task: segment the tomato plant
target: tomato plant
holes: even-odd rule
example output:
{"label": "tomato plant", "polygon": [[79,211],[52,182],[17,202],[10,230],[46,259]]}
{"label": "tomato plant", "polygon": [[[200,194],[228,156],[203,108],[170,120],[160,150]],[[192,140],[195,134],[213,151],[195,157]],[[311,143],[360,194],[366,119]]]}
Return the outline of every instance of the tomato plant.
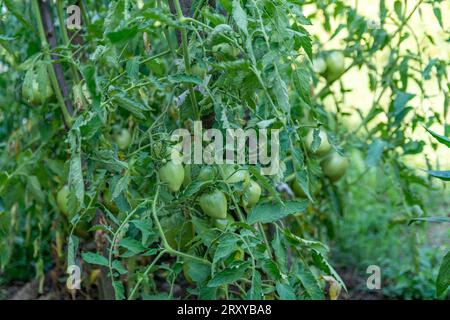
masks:
{"label": "tomato plant", "polygon": [[[422,128],[438,122],[448,134],[448,80],[446,59],[434,54],[448,34],[425,34],[420,40],[410,19],[420,19],[419,11],[430,9],[438,28],[445,30],[440,1],[418,1],[413,5],[405,1],[379,1],[376,27],[360,6],[340,0],[298,1],[291,0],[145,1],[81,1],[79,26],[69,25],[68,1],[1,1],[0,72],[0,143],[0,270],[13,279],[20,274],[33,275],[43,283],[50,273],[64,279],[67,268],[83,265],[83,296],[97,287],[100,298],[131,299],[159,298],[238,299],[337,299],[347,288],[333,262],[328,244],[333,245],[339,220],[346,215],[346,207],[356,189],[367,189],[372,204],[380,201],[369,185],[363,186],[361,177],[370,177],[370,173],[389,176],[397,199],[385,207],[405,214],[392,220],[402,224],[414,216],[428,214],[417,186],[428,187],[432,182],[408,162],[408,157],[417,156],[434,144],[419,135]],[[248,152],[252,133],[267,140],[258,140],[256,155],[274,160],[269,163],[255,161]],[[196,145],[181,157],[181,141],[176,141],[174,132],[183,132]],[[217,163],[208,163],[198,152],[208,152],[213,144],[224,153]],[[244,143],[221,141],[210,132],[229,138],[231,132],[244,133]],[[430,170],[434,160],[427,157],[424,165],[432,175],[448,178],[448,174]],[[443,111],[430,111],[438,96]],[[270,164],[278,170],[265,175]],[[366,99],[355,95],[367,89]],[[204,131],[197,135],[198,123]]]}

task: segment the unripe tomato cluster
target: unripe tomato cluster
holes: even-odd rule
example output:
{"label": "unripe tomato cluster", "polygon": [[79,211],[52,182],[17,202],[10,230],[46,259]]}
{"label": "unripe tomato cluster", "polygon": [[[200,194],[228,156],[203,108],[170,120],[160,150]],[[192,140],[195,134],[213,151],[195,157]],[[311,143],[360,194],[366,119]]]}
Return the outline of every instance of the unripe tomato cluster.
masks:
{"label": "unripe tomato cluster", "polygon": [[[242,184],[242,192],[236,194],[238,203],[247,211],[258,203],[261,196],[262,190],[258,183],[250,178],[249,172],[244,169],[236,169],[231,165],[222,165],[218,166],[204,165],[199,171],[194,180],[196,182],[201,182],[209,186],[198,196],[198,205],[202,212],[211,219],[213,225],[220,230],[224,230],[230,224],[234,223],[234,218],[229,211],[229,206],[228,204],[230,196],[217,187],[213,186],[213,182],[220,181],[230,186],[238,184]],[[176,193],[180,191],[182,187],[188,185],[192,179],[190,170],[190,166],[184,166],[181,162],[181,158],[175,159],[181,155],[174,153],[175,157],[167,161],[159,168],[158,175],[160,180],[172,193]]]}
{"label": "unripe tomato cluster", "polygon": [[[323,174],[332,182],[336,182],[345,174],[349,164],[349,160],[334,150],[329,142],[327,133],[321,129],[311,129],[306,136],[306,147],[309,154],[319,159],[322,169]],[[291,185],[292,190],[297,197],[306,198],[307,196],[297,180],[294,180]],[[317,195],[320,191],[322,185],[320,181],[313,181],[311,193],[313,195]],[[319,141],[314,142],[316,134]]]}

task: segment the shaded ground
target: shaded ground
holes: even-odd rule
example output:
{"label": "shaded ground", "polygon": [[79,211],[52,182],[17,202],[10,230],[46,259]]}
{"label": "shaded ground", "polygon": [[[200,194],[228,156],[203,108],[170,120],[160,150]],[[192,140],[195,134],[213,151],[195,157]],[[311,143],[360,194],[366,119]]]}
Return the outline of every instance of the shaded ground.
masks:
{"label": "shaded ground", "polygon": [[[0,300],[4,299],[11,300],[66,300],[75,298],[76,300],[93,299],[98,295],[91,291],[92,296],[89,296],[78,291],[76,295],[72,296],[64,287],[63,284],[56,284],[47,279],[44,285],[44,294],[39,294],[39,284],[37,279],[25,284],[21,283],[16,283],[6,287],[0,287]],[[350,268],[339,268],[337,270],[348,288],[348,293],[342,292],[339,298],[341,300],[378,300],[387,299],[381,293],[380,291],[367,289],[366,284],[366,279],[357,274],[355,271]]]}
{"label": "shaded ground", "polygon": [[381,290],[369,290],[366,285],[367,278],[365,278],[360,275],[353,269],[345,267],[341,267],[336,270],[346,285],[348,292],[342,291],[339,300],[381,300],[388,299],[382,294]]}

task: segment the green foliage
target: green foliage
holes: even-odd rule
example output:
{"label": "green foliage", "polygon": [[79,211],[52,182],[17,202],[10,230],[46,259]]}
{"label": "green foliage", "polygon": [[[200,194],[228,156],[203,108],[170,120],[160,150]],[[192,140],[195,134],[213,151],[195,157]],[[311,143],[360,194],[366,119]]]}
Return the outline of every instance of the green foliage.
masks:
{"label": "green foliage", "polygon": [[[387,171],[395,186],[386,190],[392,197],[391,208],[423,206],[417,185],[427,186],[428,181],[403,161],[402,156],[420,154],[425,142],[414,137],[417,128],[446,120],[448,108],[445,61],[427,55],[419,45],[415,51],[402,49],[406,40],[415,37],[408,20],[420,7],[432,4],[437,24],[444,25],[438,2],[419,4],[411,8],[396,0],[392,9],[380,1],[380,27],[372,28],[369,20],[344,1],[334,1],[250,0],[216,1],[215,8],[206,1],[196,1],[187,18],[182,12],[186,1],[173,0],[174,12],[166,1],[84,1],[82,31],[66,34],[63,0],[46,9],[56,27],[55,44],[47,38],[37,0],[1,2],[0,68],[7,68],[0,76],[0,158],[0,274],[11,280],[36,276],[42,283],[46,272],[54,267],[62,275],[68,266],[84,263],[83,286],[89,286],[97,267],[110,283],[115,299],[189,298],[210,299],[325,299],[327,282],[345,290],[345,285],[329,260],[329,248],[325,243],[339,235],[339,221],[347,210],[349,196],[368,199],[349,183],[347,159],[354,149],[363,154],[369,169]],[[173,146],[170,135],[180,127],[192,133],[195,120],[223,132],[230,128],[280,130],[280,171],[274,176],[261,175],[261,165],[239,165],[231,169],[247,173],[243,180],[223,174],[229,169],[217,165],[209,179],[197,178],[204,166],[173,165],[166,160]],[[346,115],[341,109],[347,90],[343,79],[348,71],[365,66],[374,98],[368,114],[354,108],[361,121],[356,129],[344,126]],[[443,114],[426,115],[416,102],[428,98],[424,81],[435,81],[447,99]],[[322,23],[331,40],[346,31],[339,48],[324,48],[307,26]],[[330,152],[346,161],[337,175],[327,174],[326,160]],[[251,209],[244,206],[251,181],[259,185],[262,192]],[[311,63],[314,56],[322,56],[327,64],[325,72],[314,74]],[[220,194],[219,215],[205,198],[213,191]],[[66,185],[70,192],[62,210],[57,193]],[[387,50],[388,62],[378,66],[374,56]],[[446,262],[440,274],[438,292],[446,284]],[[233,217],[224,227],[217,228],[215,218],[222,218]],[[304,197],[295,198],[290,186],[294,181]],[[389,228],[369,218],[366,227]],[[333,100],[337,110],[328,110],[324,103],[328,98]],[[375,201],[365,209],[369,212],[381,205]],[[192,281],[181,293],[173,289]],[[394,31],[387,28],[387,21],[393,21]],[[313,7],[310,16],[305,14],[306,7]],[[306,135],[314,129],[310,143]],[[383,98],[390,100],[388,106],[382,104]],[[447,138],[433,134],[441,142]],[[326,151],[316,153],[324,144]],[[445,177],[446,173],[428,172]],[[330,146],[321,141],[326,136]]]}

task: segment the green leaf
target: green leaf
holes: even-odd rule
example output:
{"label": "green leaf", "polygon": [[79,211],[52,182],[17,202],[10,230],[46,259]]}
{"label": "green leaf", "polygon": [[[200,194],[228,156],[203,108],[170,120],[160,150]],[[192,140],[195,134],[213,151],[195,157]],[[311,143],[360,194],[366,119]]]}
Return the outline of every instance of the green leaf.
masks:
{"label": "green leaf", "polygon": [[67,265],[70,266],[76,265],[76,254],[78,249],[79,241],[78,237],[74,236],[76,235],[71,235],[69,238],[68,244],[67,255]]}
{"label": "green leaf", "polygon": [[248,24],[247,16],[240,4],[240,0],[233,0],[232,7],[232,14],[233,18],[237,25],[245,35],[248,35],[248,28],[247,30]]}
{"label": "green leaf", "polygon": [[[9,12],[11,12],[28,30],[32,32],[36,30],[24,16],[24,9],[23,7],[19,7],[19,2],[12,0],[3,0],[4,3]],[[22,3],[22,4],[26,5],[23,3]]]}
{"label": "green leaf", "polygon": [[204,283],[210,276],[211,274],[211,267],[203,263],[198,262],[194,260],[187,260],[189,261],[184,263],[188,263],[187,268],[187,272],[189,276],[195,283],[200,284]]}
{"label": "green leaf", "polygon": [[212,229],[207,221],[197,217],[193,216],[192,217],[192,222],[194,226],[195,231],[199,236],[203,243],[208,247],[214,242],[219,234],[216,230]]}
{"label": "green leaf", "polygon": [[403,15],[402,10],[402,2],[400,0],[396,0],[394,3],[394,10],[398,18],[402,20]]}
{"label": "green leaf", "polygon": [[129,41],[137,35],[138,30],[137,26],[133,26],[135,27],[127,28],[123,28],[117,31],[107,33],[106,35],[112,43],[116,43],[124,41]]}
{"label": "green leaf", "polygon": [[134,239],[126,238],[125,238],[120,241],[120,246],[125,248],[135,254],[138,254],[144,251],[145,249],[145,247],[138,241]]}
{"label": "green leaf", "polygon": [[69,184],[71,188],[75,190],[75,194],[79,205],[81,208],[84,204],[84,191],[85,193],[84,185],[82,167],[81,158],[81,154],[78,152],[73,154],[70,161]]}
{"label": "green leaf", "polygon": [[444,27],[443,25],[442,14],[441,10],[437,5],[437,4],[433,6],[433,12],[435,16],[438,21],[438,22],[442,29]]}
{"label": "green leaf", "polygon": [[299,269],[296,275],[297,276],[309,297],[314,300],[323,300],[324,298],[324,294],[320,287],[319,286],[317,280],[307,266],[300,262],[298,265],[298,269]]}
{"label": "green leaf", "polygon": [[261,276],[259,272],[255,270],[253,274],[251,286],[250,290],[248,291],[247,298],[250,300],[261,300],[262,298],[262,281]]}
{"label": "green leaf", "polygon": [[309,202],[306,200],[302,201],[293,201],[282,203],[263,203],[256,206],[251,210],[246,221],[250,224],[258,223],[259,222],[266,223],[270,223],[281,219],[289,215],[302,212],[305,210]]}
{"label": "green leaf", "polygon": [[286,250],[286,246],[283,240],[285,239],[281,237],[279,232],[276,232],[275,236],[271,244],[274,250],[275,256],[279,266],[281,267],[282,271],[286,273],[287,271],[287,263]]}
{"label": "green leaf", "polygon": [[439,63],[439,59],[433,58],[434,59],[430,59],[430,60],[425,68],[422,73],[423,76],[425,80],[430,80],[431,78],[431,71],[433,67],[437,68],[437,66],[435,66]]}
{"label": "green leaf", "polygon": [[115,95],[112,99],[113,103],[127,110],[133,114],[136,118],[141,119],[145,119],[143,112],[148,111],[146,107],[139,103],[127,97],[124,94],[120,93]]}
{"label": "green leaf", "polygon": [[367,165],[370,167],[376,167],[380,161],[384,150],[386,145],[386,142],[382,140],[378,139],[376,139],[370,144],[367,155],[366,160]]}
{"label": "green leaf", "polygon": [[426,130],[437,140],[442,144],[443,144],[450,148],[450,138],[438,134],[425,127]]}
{"label": "green leaf", "polygon": [[240,239],[235,236],[231,234],[226,234],[219,239],[218,243],[219,243],[215,252],[213,261],[216,263],[222,259],[226,258],[227,257],[238,249],[237,244],[238,240]]}
{"label": "green leaf", "polygon": [[81,254],[81,255],[84,261],[85,261],[90,264],[105,266],[108,266],[108,260],[104,257],[96,253],[89,252],[85,252]]}
{"label": "green leaf", "polygon": [[245,274],[250,265],[250,262],[238,262],[238,263],[231,265],[222,271],[215,274],[213,278],[208,282],[208,287],[218,287],[224,285],[230,284],[242,278]]}
{"label": "green leaf", "polygon": [[387,14],[387,8],[386,10],[385,0],[380,0],[379,8],[380,20],[381,24],[383,25],[385,21]]}
{"label": "green leaf", "polygon": [[136,57],[135,57],[128,60],[126,66],[126,71],[128,75],[133,81],[137,81],[139,78],[139,59]]}
{"label": "green leaf", "polygon": [[444,257],[439,270],[438,276],[436,282],[436,292],[438,297],[442,295],[450,285],[450,250]]}
{"label": "green leaf", "polygon": [[408,102],[413,98],[416,96],[413,94],[408,93],[400,91],[399,91],[396,96],[395,100],[394,101],[394,113],[397,115],[401,113],[405,107]]}
{"label": "green leaf", "polygon": [[121,275],[127,274],[127,269],[123,266],[119,260],[114,260],[112,264],[112,267]]}
{"label": "green leaf", "polygon": [[324,255],[320,252],[316,250],[312,250],[312,255],[316,266],[329,275],[333,276],[339,283],[343,289],[347,292],[347,289],[344,282],[339,275],[329,263],[326,259]]}
{"label": "green leaf", "polygon": [[116,185],[115,184],[114,190],[112,194],[111,199],[112,200],[116,199],[123,191],[127,190],[129,182],[130,182],[130,178],[128,174],[125,174],[124,176],[120,178]]}
{"label": "green leaf", "polygon": [[297,300],[297,298],[294,290],[291,286],[287,284],[277,283],[276,285],[276,289],[278,294],[280,298],[280,300]]}
{"label": "green leaf", "polygon": [[29,189],[36,200],[37,202],[42,203],[45,201],[45,195],[42,190],[41,185],[37,177],[35,176],[28,176],[28,182],[27,184]]}
{"label": "green leaf", "polygon": [[283,276],[279,267],[276,262],[270,259],[264,259],[262,263],[262,267],[265,273],[266,273],[274,280],[280,280],[284,277]]}
{"label": "green leaf", "polygon": [[285,112],[289,112],[290,109],[289,96],[288,90],[286,84],[282,78],[278,75],[277,76],[277,80],[275,81],[274,88],[274,92],[276,96],[278,103],[278,104]]}
{"label": "green leaf", "polygon": [[156,233],[152,230],[152,225],[150,222],[141,220],[133,220],[129,222],[133,223],[141,232],[142,234],[142,244],[145,244],[150,236]]}
{"label": "green leaf", "polygon": [[312,249],[323,254],[327,253],[330,249],[324,244],[322,242],[303,239],[290,232],[287,228],[284,232],[285,235],[288,240],[295,245],[297,245],[301,246],[305,248]]}
{"label": "green leaf", "polygon": [[320,130],[315,128],[313,131],[313,140],[310,147],[311,147],[312,152],[315,153],[318,149],[321,144]]}
{"label": "green leaf", "polygon": [[121,300],[125,299],[125,293],[124,295],[125,290],[123,284],[119,281],[114,281],[113,283],[113,287],[115,292],[115,296],[116,300]]}
{"label": "green leaf", "polygon": [[436,178],[446,181],[450,181],[450,171],[441,171],[427,170],[428,174]]}

